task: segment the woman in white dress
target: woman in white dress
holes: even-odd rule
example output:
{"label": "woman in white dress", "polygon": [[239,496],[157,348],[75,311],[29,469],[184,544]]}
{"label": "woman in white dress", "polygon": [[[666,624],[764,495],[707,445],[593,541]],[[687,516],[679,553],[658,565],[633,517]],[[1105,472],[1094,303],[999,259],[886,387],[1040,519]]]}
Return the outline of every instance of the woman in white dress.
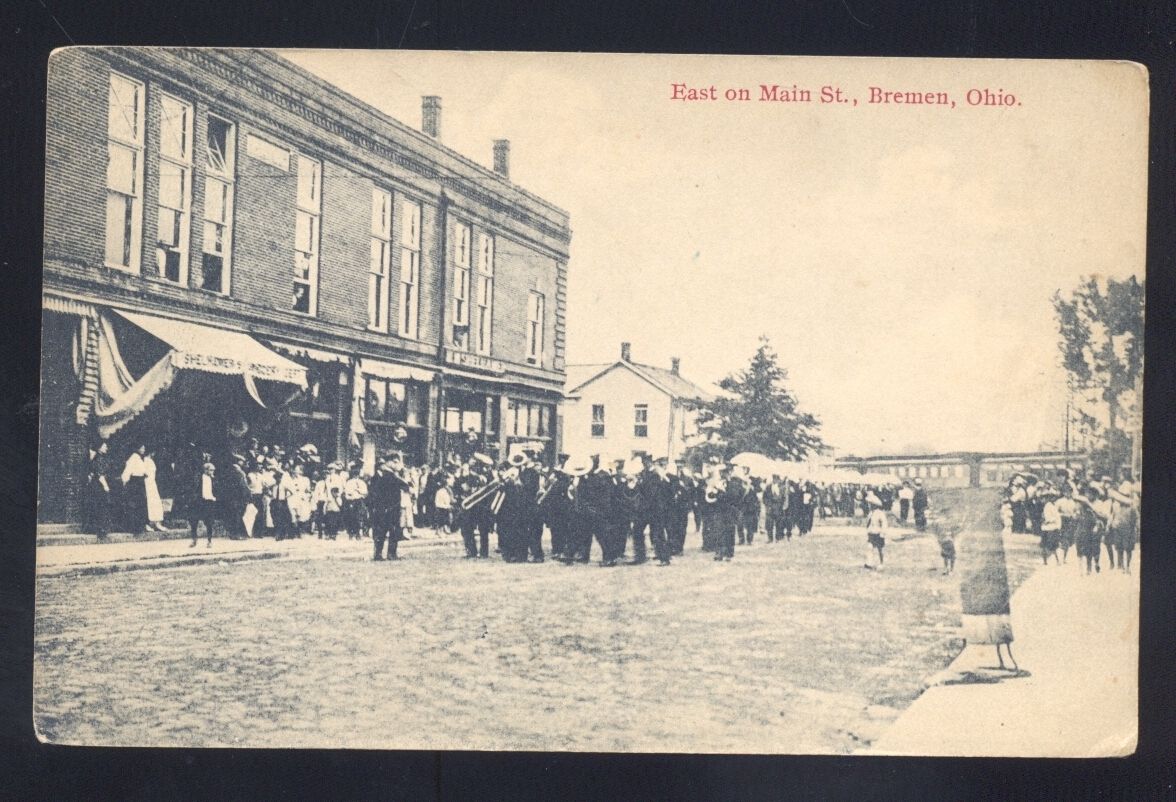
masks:
{"label": "woman in white dress", "polygon": [[149,451],[142,459],[142,466],[144,474],[147,515],[147,529],[157,531],[163,531],[162,523],[164,515],[162,500],[159,492],[156,478],[157,472],[157,466],[154,459],[154,452]]}

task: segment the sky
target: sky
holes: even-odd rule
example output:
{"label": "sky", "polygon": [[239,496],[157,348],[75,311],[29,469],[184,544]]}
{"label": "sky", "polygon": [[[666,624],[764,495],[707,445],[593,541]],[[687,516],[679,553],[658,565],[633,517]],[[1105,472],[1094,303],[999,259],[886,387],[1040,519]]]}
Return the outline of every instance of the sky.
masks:
{"label": "sky", "polygon": [[[282,55],[406,124],[419,128],[421,95],[442,97],[441,142],[485,166],[492,165],[492,139],[511,140],[511,180],[569,212],[573,231],[569,266],[567,356],[569,364],[617,360],[621,341],[630,341],[634,360],[665,366],[680,356],[684,375],[705,386],[746,365],[761,336],[768,336],[802,408],[822,419],[822,437],[842,455],[959,450],[1029,450],[1061,444],[1066,400],[1050,296],[1090,274],[1143,277],[1146,198],[1147,77],[1135,64],[1105,62],[937,60],[360,51],[280,51]],[[956,107],[870,102],[871,90],[945,92]],[[811,103],[758,100],[763,84],[809,89]],[[674,83],[716,92],[719,100],[673,100]],[[1015,98],[1012,105],[968,105],[971,89]],[[840,88],[847,102],[819,104],[821,86]],[[723,100],[726,89],[747,89],[751,100]]]}

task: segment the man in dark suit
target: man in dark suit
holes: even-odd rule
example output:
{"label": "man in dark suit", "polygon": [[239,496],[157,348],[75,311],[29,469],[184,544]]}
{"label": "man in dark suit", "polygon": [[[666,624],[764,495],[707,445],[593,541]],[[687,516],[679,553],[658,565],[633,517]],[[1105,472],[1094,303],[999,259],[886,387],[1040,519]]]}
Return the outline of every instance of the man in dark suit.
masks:
{"label": "man in dark suit", "polygon": [[403,457],[396,452],[384,456],[369,486],[369,501],[372,518],[372,530],[374,545],[374,561],[381,561],[385,559],[383,553],[385,540],[388,544],[387,551],[387,560],[397,560],[398,543],[403,537],[401,524],[401,494],[409,489],[409,485],[403,476]]}
{"label": "man in dark suit", "polygon": [[544,520],[538,505],[538,499],[541,489],[542,480],[539,467],[529,458],[519,471],[519,482],[521,487],[520,510],[521,519],[520,524],[523,543],[533,562],[540,563],[545,559],[542,543]]}
{"label": "man in dark suit", "polygon": [[638,484],[642,501],[639,507],[639,517],[636,524],[636,535],[644,552],[645,530],[649,529],[649,538],[659,565],[665,566],[670,564],[671,551],[666,532],[673,489],[665,474],[665,461],[660,459],[656,465],[647,455],[643,460],[643,469],[640,475]]}
{"label": "man in dark suit", "polygon": [[[460,527],[466,551],[466,558],[489,558],[489,534],[494,525],[494,515],[490,508],[491,498],[487,497],[468,509],[459,506]],[[466,469],[457,482],[459,502],[464,502],[489,484],[492,461],[480,454],[476,454],[467,464]]]}
{"label": "man in dark suit", "polygon": [[784,516],[788,502],[786,486],[777,475],[773,475],[772,480],[765,488],[763,492],[763,502],[765,510],[765,520],[768,542],[774,542],[778,539],[783,540]]}
{"label": "man in dark suit", "polygon": [[675,462],[674,471],[667,476],[667,483],[669,487],[668,516],[666,529],[669,549],[671,556],[679,556],[683,554],[690,512],[693,508],[695,492],[694,480],[687,470],[684,462],[680,460]]}
{"label": "man in dark suit", "polygon": [[244,524],[245,509],[251,498],[247,476],[244,470],[246,458],[238,454],[233,454],[230,469],[226,472],[221,492],[221,498],[231,540],[244,539],[248,537]]}

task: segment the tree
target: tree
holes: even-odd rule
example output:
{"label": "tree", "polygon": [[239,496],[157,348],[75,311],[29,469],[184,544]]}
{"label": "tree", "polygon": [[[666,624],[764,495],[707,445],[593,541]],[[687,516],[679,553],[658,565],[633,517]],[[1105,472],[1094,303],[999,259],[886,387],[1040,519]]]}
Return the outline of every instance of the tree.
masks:
{"label": "tree", "polygon": [[743,451],[754,452],[775,459],[800,459],[825,446],[818,433],[820,421],[813,415],[799,411],[797,399],[784,387],[788,373],[778,365],[777,356],[766,337],[760,337],[760,343],[747,368],[725,378],[718,384],[726,395],[699,405],[698,424],[701,430],[708,432],[707,441],[692,448],[687,458],[693,461],[704,460],[713,455],[728,458]]}
{"label": "tree", "polygon": [[1060,333],[1059,347],[1070,393],[1076,405],[1081,426],[1091,433],[1099,444],[1093,456],[1110,467],[1116,467],[1128,461],[1132,439],[1138,435],[1124,427],[1125,411],[1142,401],[1135,394],[1142,372],[1144,348],[1144,285],[1132,276],[1126,280],[1087,278],[1065,298],[1059,291],[1052,297]]}

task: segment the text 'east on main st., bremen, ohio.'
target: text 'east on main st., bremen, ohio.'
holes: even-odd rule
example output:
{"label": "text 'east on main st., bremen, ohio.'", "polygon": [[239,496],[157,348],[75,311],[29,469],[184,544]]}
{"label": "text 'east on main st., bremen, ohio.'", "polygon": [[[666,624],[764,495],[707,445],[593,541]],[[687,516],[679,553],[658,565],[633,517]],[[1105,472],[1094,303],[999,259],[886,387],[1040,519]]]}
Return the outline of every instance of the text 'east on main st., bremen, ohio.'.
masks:
{"label": "text 'east on main st., bremen, ohio.'", "polygon": [[[848,94],[841,86],[825,85],[814,91],[797,85],[759,84],[757,88],[735,87],[720,89],[714,85],[694,86],[684,83],[670,83],[670,101],[701,101],[809,103],[859,105],[859,97]],[[956,101],[949,92],[938,90],[898,90],[869,86],[862,102],[866,105],[933,105],[956,108]],[[1022,105],[1016,95],[1001,89],[969,88],[963,95],[963,101],[967,106],[1012,107]]]}

